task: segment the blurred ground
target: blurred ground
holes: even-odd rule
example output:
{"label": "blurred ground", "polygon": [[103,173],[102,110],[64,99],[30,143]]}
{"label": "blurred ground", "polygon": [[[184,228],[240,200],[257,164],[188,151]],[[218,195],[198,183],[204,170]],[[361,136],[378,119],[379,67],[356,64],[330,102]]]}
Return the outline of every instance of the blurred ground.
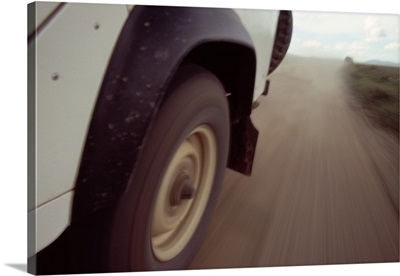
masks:
{"label": "blurred ground", "polygon": [[288,57],[271,77],[271,86],[269,96],[260,98],[260,105],[253,113],[252,119],[260,133],[252,176],[248,178],[227,169],[224,185],[216,211],[201,249],[189,268],[217,268],[350,263],[381,262],[399,262],[399,142],[382,130],[374,128],[354,107],[339,74],[342,61],[336,61]]}

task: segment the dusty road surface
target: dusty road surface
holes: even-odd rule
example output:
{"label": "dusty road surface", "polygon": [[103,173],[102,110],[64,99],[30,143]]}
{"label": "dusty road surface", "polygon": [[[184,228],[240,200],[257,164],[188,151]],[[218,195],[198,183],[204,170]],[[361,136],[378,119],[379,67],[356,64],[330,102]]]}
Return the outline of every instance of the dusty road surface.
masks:
{"label": "dusty road surface", "polygon": [[260,105],[254,112],[252,119],[260,133],[252,177],[247,177],[228,170],[218,205],[203,246],[192,263],[191,268],[216,268],[354,263],[399,261],[399,174],[398,141],[382,130],[371,126],[354,107],[338,72],[343,63],[339,61],[316,60],[291,57],[271,76],[272,81],[269,95],[260,99]]}

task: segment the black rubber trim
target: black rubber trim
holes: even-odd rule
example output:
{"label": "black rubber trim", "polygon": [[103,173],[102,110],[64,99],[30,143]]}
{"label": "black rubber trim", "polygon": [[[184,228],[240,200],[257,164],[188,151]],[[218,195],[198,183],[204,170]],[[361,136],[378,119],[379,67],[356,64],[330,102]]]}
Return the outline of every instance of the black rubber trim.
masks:
{"label": "black rubber trim", "polygon": [[[73,206],[72,221],[75,222],[81,218],[116,202],[121,194],[126,190],[128,181],[134,172],[135,164],[139,152],[146,140],[146,134],[159,107],[169,83],[177,69],[191,51],[205,44],[216,43],[225,43],[234,44],[254,51],[250,37],[242,25],[237,15],[229,9],[143,6],[135,6],[125,25],[117,42],[100,90],[91,121],[77,179]],[[244,118],[248,117],[251,111],[251,99],[248,108],[243,108]],[[253,86],[248,88],[252,99]]]}

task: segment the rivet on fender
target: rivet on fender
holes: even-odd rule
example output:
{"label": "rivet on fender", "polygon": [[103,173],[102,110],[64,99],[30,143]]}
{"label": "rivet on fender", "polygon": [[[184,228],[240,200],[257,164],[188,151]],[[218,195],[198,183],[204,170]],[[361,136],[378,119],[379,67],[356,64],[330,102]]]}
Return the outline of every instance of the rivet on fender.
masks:
{"label": "rivet on fender", "polygon": [[54,81],[58,80],[60,76],[59,73],[55,73],[57,72],[53,73],[51,76],[51,79]]}

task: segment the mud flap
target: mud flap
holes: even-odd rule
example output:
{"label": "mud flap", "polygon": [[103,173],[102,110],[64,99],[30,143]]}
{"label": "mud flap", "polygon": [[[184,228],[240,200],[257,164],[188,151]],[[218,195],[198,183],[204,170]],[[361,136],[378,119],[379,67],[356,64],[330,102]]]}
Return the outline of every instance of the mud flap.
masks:
{"label": "mud flap", "polygon": [[229,168],[249,176],[251,175],[255,153],[258,136],[258,130],[256,129],[251,121],[250,116],[247,116],[240,119],[232,124],[231,132],[231,136],[230,151],[228,160],[228,166]]}

